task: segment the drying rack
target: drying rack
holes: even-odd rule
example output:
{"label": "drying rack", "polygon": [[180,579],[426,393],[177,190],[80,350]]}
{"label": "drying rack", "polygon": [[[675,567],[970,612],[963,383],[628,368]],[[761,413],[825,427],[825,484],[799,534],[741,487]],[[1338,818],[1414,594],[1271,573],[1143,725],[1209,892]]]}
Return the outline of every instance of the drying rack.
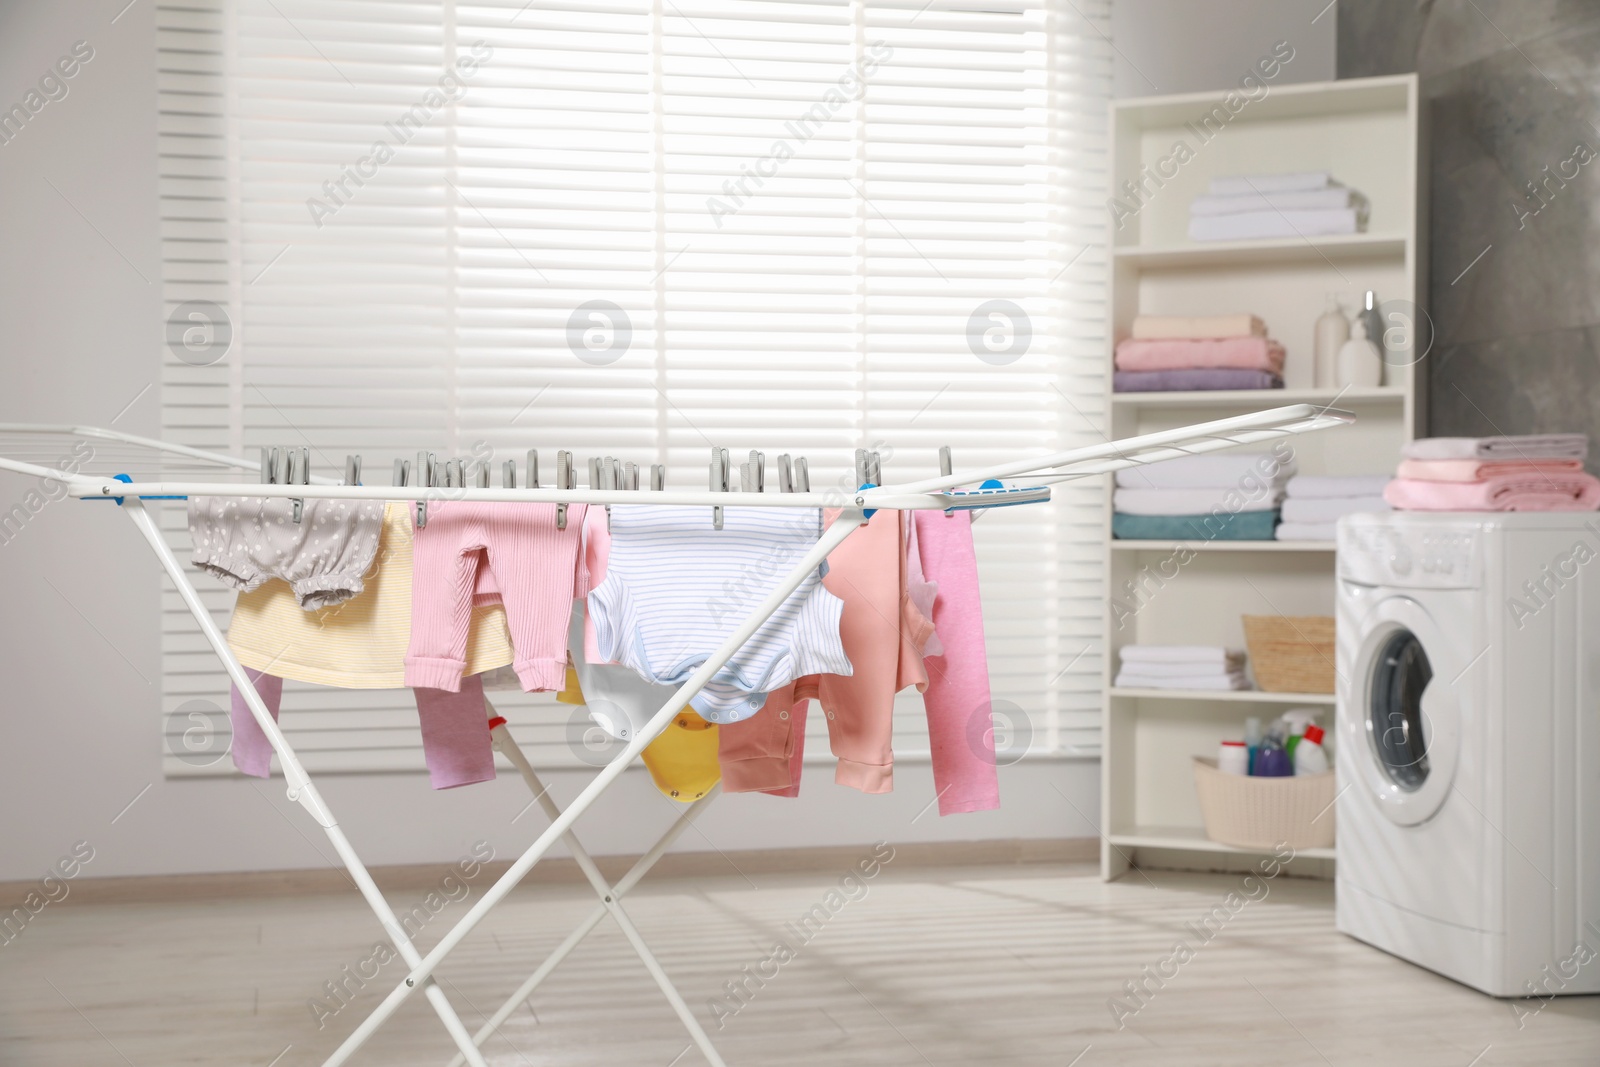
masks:
{"label": "drying rack", "polygon": [[[299,804],[322,828],[409,972],[327,1060],[323,1067],[342,1065],[419,989],[460,1050],[450,1064],[488,1067],[479,1048],[607,915],[616,923],[712,1067],[725,1063],[624,909],[621,901],[719,792],[714,789],[687,807],[654,846],[615,885],[607,882],[573,832],[573,825],[826,557],[878,510],[944,510],[983,508],[1048,501],[1051,483],[1087,478],[1149,463],[1353,423],[1349,412],[1299,404],[903,484],[861,487],[858,491],[764,493],[587,488],[555,489],[344,485],[313,476],[309,484],[261,484],[259,462],[101,428],[0,422],[0,469],[31,476],[78,499],[112,501],[135,525],[166,572],[279,758],[290,800]],[[546,829],[425,956],[418,952],[259,695],[145,505],[146,500],[182,499],[192,495],[413,501],[446,500],[602,505],[652,504],[727,507],[841,508],[840,514],[801,561],[564,810],[558,808],[500,718],[491,719],[493,743],[517,769],[550,820]],[[469,1031],[433,977],[441,963],[524,878],[557,840],[563,840],[599,900],[591,912],[475,1034]],[[87,447],[100,467],[161,470],[162,480],[137,480],[125,473],[96,476],[71,463]],[[1024,476],[1038,485],[1006,487],[998,480]],[[959,487],[985,483],[1000,487],[963,491]]]}

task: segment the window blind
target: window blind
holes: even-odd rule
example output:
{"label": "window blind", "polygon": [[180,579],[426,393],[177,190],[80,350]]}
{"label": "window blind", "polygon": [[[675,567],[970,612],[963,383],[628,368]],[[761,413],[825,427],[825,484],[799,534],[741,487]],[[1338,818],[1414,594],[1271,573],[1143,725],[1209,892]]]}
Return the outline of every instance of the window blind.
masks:
{"label": "window blind", "polygon": [[[638,0],[466,4],[436,0],[204,0],[160,7],[162,225],[167,309],[198,299],[218,304],[232,324],[233,348],[205,367],[169,355],[163,373],[164,434],[183,443],[248,453],[263,445],[306,445],[324,473],[360,452],[369,482],[387,479],[391,459],[424,450],[498,463],[532,448],[666,464],[669,485],[703,487],[711,447],[806,456],[814,487],[853,488],[853,450],[878,449],[887,482],[933,474],[940,445],[952,447],[958,469],[1103,440],[1104,125],[1110,73],[1107,0],[935,0],[931,3]],[[1066,487],[1053,503],[979,517],[976,526],[995,702],[1007,754],[1097,751],[1100,493]],[[282,725],[313,771],[420,768],[420,743],[410,694],[290,686]],[[198,699],[225,705],[226,680],[170,590],[165,604],[164,689],[169,712]],[[494,697],[536,763],[601,761],[571,710],[540,694]],[[897,710],[897,757],[926,754],[920,701],[911,693]],[[170,773],[222,773],[216,765],[173,756]],[[223,625],[232,596],[197,583]],[[174,546],[187,545],[178,510],[167,511]]]}

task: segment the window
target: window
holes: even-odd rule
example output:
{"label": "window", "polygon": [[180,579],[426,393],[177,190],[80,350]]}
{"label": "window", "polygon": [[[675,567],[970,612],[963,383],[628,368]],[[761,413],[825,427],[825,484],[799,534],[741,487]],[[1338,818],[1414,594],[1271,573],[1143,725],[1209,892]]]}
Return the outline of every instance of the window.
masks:
{"label": "window", "polygon": [[[887,481],[929,476],[948,444],[959,468],[1102,441],[1105,114],[1110,74],[1107,1],[769,2],[765,0],[632,0],[508,3],[205,0],[160,9],[163,226],[166,306],[210,299],[232,320],[233,349],[208,367],[168,358],[162,399],[166,435],[185,443],[251,454],[258,445],[311,445],[315,468],[338,471],[347,452],[362,453],[368,481],[386,480],[392,458],[417,452],[519,459],[530,447],[667,465],[669,485],[704,486],[710,447],[806,455],[814,486],[850,485],[853,449],[879,448]],[[1010,746],[1027,739],[1035,751],[1095,752],[1098,728],[1101,504],[1096,490],[1063,488],[1053,504],[987,515],[977,523],[994,691]],[[283,724],[313,771],[421,766],[410,694],[291,688]],[[163,674],[168,704],[222,696],[227,682],[171,598]],[[498,702],[550,711],[510,716],[536,761],[568,763],[567,712],[542,695]],[[903,759],[927,748],[915,695],[905,705]],[[201,582],[222,623],[232,598]]]}

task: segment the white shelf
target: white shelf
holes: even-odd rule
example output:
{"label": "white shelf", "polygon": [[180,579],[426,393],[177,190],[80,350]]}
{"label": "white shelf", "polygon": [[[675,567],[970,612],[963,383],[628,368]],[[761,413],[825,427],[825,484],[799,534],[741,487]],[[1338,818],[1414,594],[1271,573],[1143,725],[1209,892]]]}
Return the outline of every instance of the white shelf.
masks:
{"label": "white shelf", "polygon": [[[1106,836],[1112,845],[1123,849],[1136,848],[1178,849],[1246,856],[1271,855],[1275,852],[1272,848],[1253,849],[1229,845],[1210,840],[1199,827],[1138,826],[1130,833],[1113,833]],[[1294,851],[1295,858],[1336,859],[1336,850],[1332,848],[1302,848]]]}
{"label": "white shelf", "polygon": [[1403,234],[1357,234],[1280,238],[1240,241],[1194,242],[1160,245],[1130,245],[1113,248],[1113,259],[1149,269],[1162,268],[1184,269],[1216,266],[1350,260],[1359,258],[1404,257],[1407,251],[1407,239]]}
{"label": "white shelf", "polygon": [[1196,701],[1244,702],[1282,704],[1315,704],[1333,706],[1336,702],[1336,694],[1267,692],[1258,690],[1189,690],[1112,687],[1108,693],[1114,698]]}
{"label": "white shelf", "polygon": [[1407,394],[1402,387],[1331,389],[1214,390],[1210,391],[1144,392],[1112,393],[1112,404],[1144,407],[1245,407],[1261,410],[1294,403],[1308,403],[1339,407],[1348,405],[1403,404]]}
{"label": "white shelf", "polygon": [[1214,541],[1146,540],[1112,539],[1109,543],[1112,551],[1174,551],[1181,547],[1200,552],[1287,552],[1294,553],[1335,552],[1337,543],[1330,541],[1296,541],[1262,540],[1236,541],[1218,540]]}

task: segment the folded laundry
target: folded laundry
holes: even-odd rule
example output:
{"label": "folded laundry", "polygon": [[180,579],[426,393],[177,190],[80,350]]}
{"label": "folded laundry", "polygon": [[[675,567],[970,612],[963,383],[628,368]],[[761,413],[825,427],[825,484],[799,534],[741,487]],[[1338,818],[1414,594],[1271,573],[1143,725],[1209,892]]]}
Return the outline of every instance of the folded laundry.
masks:
{"label": "folded laundry", "polygon": [[1406,459],[1400,463],[1397,473],[1399,477],[1425,481],[1458,482],[1474,482],[1498,475],[1553,475],[1583,471],[1582,460],[1515,460],[1507,461],[1470,459],[1440,460]]}
{"label": "folded laundry", "polygon": [[[1185,678],[1203,675],[1222,675],[1243,670],[1243,655],[1231,656],[1227,659],[1217,658],[1209,663],[1185,662],[1133,659],[1124,656],[1122,667],[1125,672],[1152,678]],[[1218,653],[1226,651],[1221,649],[1213,649]]]}
{"label": "folded laundry", "polygon": [[1284,349],[1278,342],[1264,337],[1250,336],[1206,339],[1147,339],[1127,338],[1116,345],[1115,368],[1119,371],[1140,372],[1210,368],[1264,371],[1281,375],[1284,364]]}
{"label": "folded laundry", "polygon": [[1282,521],[1286,523],[1309,523],[1322,524],[1335,522],[1344,515],[1371,512],[1386,512],[1393,509],[1382,495],[1368,497],[1320,498],[1292,497],[1284,501],[1281,510]]}
{"label": "folded laundry", "polygon": [[1118,393],[1239,390],[1259,390],[1282,389],[1285,383],[1279,375],[1267,371],[1221,368],[1208,369],[1199,368],[1153,371],[1114,371],[1113,390]]}
{"label": "folded laundry", "polygon": [[1404,510],[1449,511],[1589,511],[1600,507],[1600,480],[1585,473],[1497,475],[1477,482],[1443,482],[1396,478],[1384,492],[1384,498],[1396,508]]}
{"label": "folded laundry", "polygon": [[1274,509],[1213,515],[1209,514],[1148,516],[1112,513],[1113,538],[1127,540],[1172,540],[1225,541],[1270,540],[1278,518],[1278,511]]}
{"label": "folded laundry", "polygon": [[1282,541],[1336,541],[1337,529],[1335,523],[1293,523],[1285,522],[1279,524],[1275,532],[1276,539]]}
{"label": "folded laundry", "polygon": [[1125,666],[1131,663],[1198,664],[1236,670],[1241,668],[1246,656],[1243,650],[1211,646],[1164,644],[1130,644],[1118,650],[1121,660]]}
{"label": "folded laundry", "polygon": [[1287,482],[1287,494],[1289,498],[1328,499],[1380,496],[1392,476],[1385,474],[1340,476],[1297,475]]}
{"label": "folded laundry", "polygon": [[1266,210],[1224,215],[1191,216],[1188,229],[1189,237],[1195,241],[1238,240],[1354,234],[1365,227],[1365,217],[1356,207],[1318,210]]}
{"label": "folded laundry", "polygon": [[1128,488],[1184,489],[1207,488],[1229,489],[1261,481],[1279,485],[1291,479],[1296,470],[1292,452],[1286,448],[1281,452],[1228,452],[1187,456],[1117,471],[1116,485]]}
{"label": "folded laundry", "polygon": [[1210,339],[1244,337],[1266,337],[1266,327],[1262,320],[1254,315],[1240,313],[1208,316],[1181,316],[1137,315],[1132,323],[1131,338],[1143,340],[1172,339]]}
{"label": "folded laundry", "polygon": [[1342,186],[1288,191],[1254,191],[1232,195],[1201,195],[1190,202],[1191,216],[1209,216],[1273,210],[1313,210],[1361,207],[1366,201],[1359,192]]}
{"label": "folded laundry", "polygon": [[1126,668],[1116,676],[1113,684],[1120,688],[1189,689],[1226,691],[1245,690],[1252,687],[1244,675],[1238,672],[1224,673],[1210,673],[1185,676],[1156,676],[1131,672]]}
{"label": "folded laundry", "polygon": [[1209,180],[1207,193],[1217,196],[1233,196],[1266,193],[1280,193],[1321,189],[1330,187],[1332,173],[1325,171],[1218,176]]}
{"label": "folded laundry", "polygon": [[1117,488],[1113,495],[1113,508],[1116,513],[1135,516],[1167,516],[1210,515],[1219,510],[1228,514],[1245,511],[1257,511],[1276,507],[1283,498],[1283,488],[1257,480],[1249,490],[1237,487],[1221,488],[1171,489]]}
{"label": "folded laundry", "polygon": [[1435,460],[1479,459],[1483,460],[1528,461],[1556,459],[1583,460],[1589,451],[1587,434],[1546,434],[1484,437],[1480,438],[1452,437],[1421,438],[1402,445],[1402,454],[1405,459]]}

